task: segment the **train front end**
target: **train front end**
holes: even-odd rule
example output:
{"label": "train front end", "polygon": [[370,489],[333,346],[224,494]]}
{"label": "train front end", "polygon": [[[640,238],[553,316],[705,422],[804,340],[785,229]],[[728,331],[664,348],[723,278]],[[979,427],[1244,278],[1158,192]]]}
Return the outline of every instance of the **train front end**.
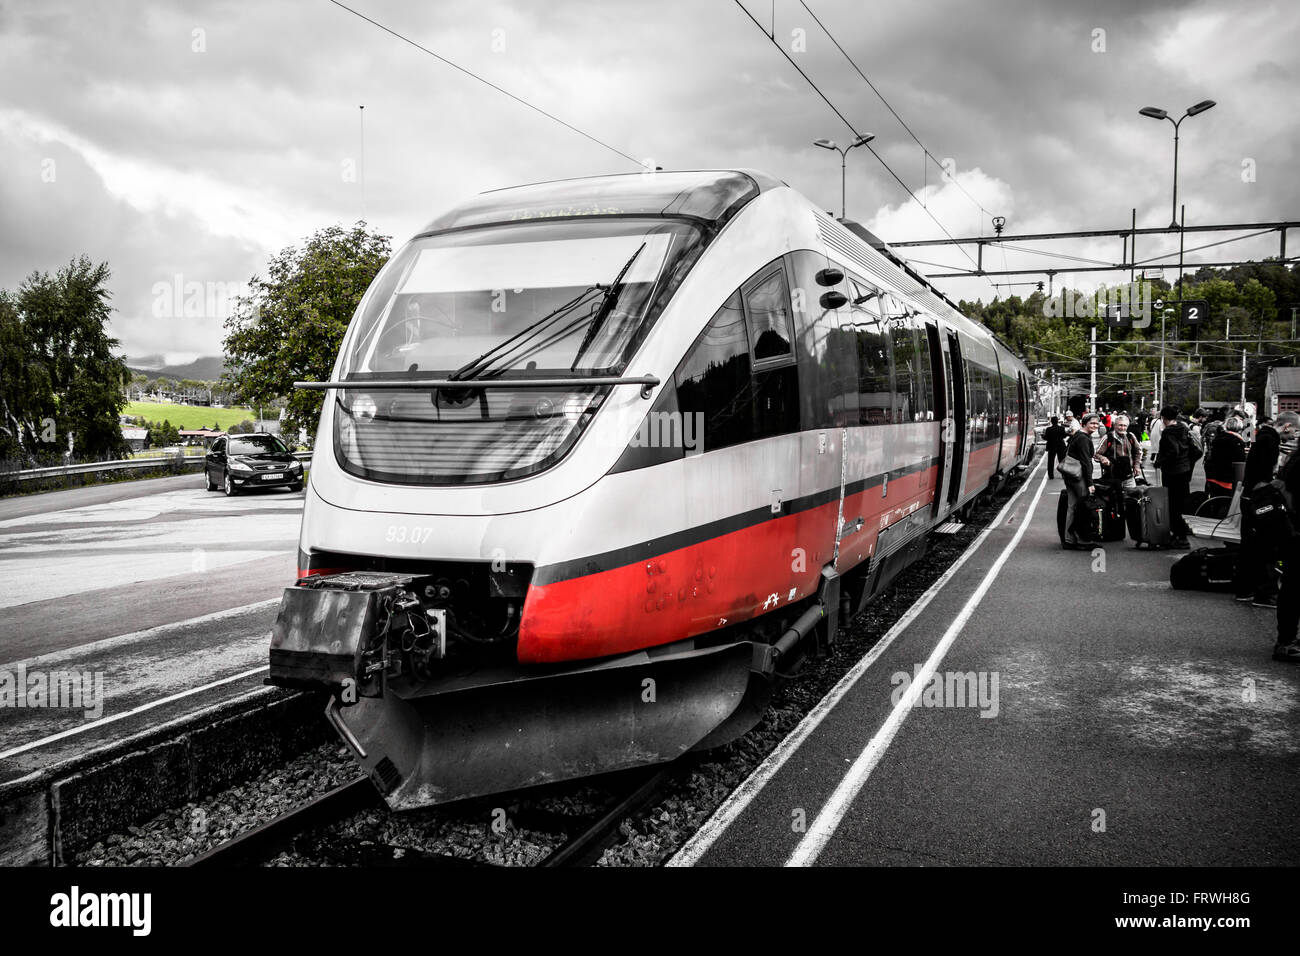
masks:
{"label": "train front end", "polygon": [[[569,588],[564,608],[548,597],[546,581],[579,554],[597,571],[627,521],[681,522],[687,507],[682,489],[663,489],[657,518],[636,517],[649,503],[604,480],[635,441],[659,380],[668,378],[681,355],[681,334],[666,334],[678,291],[694,284],[696,266],[732,217],[763,190],[751,175],[710,172],[601,177],[487,193],[437,219],[386,263],[358,307],[325,392],[299,547],[299,581],[285,593],[272,636],[269,671],[275,685],[328,692],[328,718],[394,809],[424,806],[667,760],[745,731],[766,702],[764,681],[754,672],[755,648],[746,641],[697,642],[687,631],[650,627],[647,619],[594,620],[611,595]],[[626,603],[640,612],[658,572],[652,563]]]}

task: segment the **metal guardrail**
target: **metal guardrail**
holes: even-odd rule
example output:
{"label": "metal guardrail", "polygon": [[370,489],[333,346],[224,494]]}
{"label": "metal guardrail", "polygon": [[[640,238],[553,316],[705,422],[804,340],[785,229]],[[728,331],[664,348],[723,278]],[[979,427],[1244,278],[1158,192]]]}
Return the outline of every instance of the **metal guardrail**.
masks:
{"label": "metal guardrail", "polygon": [[[128,472],[157,470],[178,464],[185,468],[201,466],[205,456],[174,456],[118,460],[30,469],[0,473],[0,485],[11,484],[50,478],[118,471]],[[293,455],[304,464],[312,460],[312,452],[298,452]]]}

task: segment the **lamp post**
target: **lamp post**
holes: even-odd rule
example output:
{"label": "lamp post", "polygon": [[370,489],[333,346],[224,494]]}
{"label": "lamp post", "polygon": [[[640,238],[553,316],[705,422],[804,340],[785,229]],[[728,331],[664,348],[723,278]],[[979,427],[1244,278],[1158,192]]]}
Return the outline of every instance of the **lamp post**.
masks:
{"label": "lamp post", "polygon": [[1152,107],[1145,107],[1138,110],[1141,115],[1160,120],[1168,120],[1175,126],[1174,175],[1171,230],[1179,228],[1177,213],[1178,206],[1177,199],[1177,177],[1178,161],[1179,129],[1181,122],[1187,118],[1206,111],[1217,104],[1212,100],[1204,100],[1188,108],[1184,115],[1177,122],[1163,109]]}
{"label": "lamp post", "polygon": [[846,218],[845,194],[846,168],[846,153],[856,147],[865,145],[875,138],[873,134],[866,134],[859,136],[850,146],[843,148],[839,147],[833,140],[825,139],[818,139],[813,142],[815,146],[840,152],[842,171],[841,194],[842,203],[841,219]]}

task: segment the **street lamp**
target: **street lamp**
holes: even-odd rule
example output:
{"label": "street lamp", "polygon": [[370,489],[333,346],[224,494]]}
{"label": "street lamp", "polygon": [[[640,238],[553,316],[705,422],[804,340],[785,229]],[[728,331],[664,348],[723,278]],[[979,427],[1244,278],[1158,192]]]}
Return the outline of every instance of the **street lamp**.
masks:
{"label": "street lamp", "polygon": [[833,140],[825,139],[816,139],[812,145],[827,149],[834,150],[840,153],[842,161],[842,175],[841,192],[842,204],[841,219],[846,218],[845,203],[846,153],[856,147],[865,145],[875,138],[873,134],[864,134],[856,139],[852,144],[845,148],[840,148]]}
{"label": "street lamp", "polygon": [[1217,104],[1212,100],[1204,100],[1190,107],[1180,119],[1175,122],[1164,109],[1152,107],[1145,107],[1139,110],[1140,114],[1154,119],[1170,121],[1175,127],[1174,180],[1171,229],[1179,228],[1177,213],[1177,180],[1179,129],[1181,122],[1185,119],[1208,110]]}

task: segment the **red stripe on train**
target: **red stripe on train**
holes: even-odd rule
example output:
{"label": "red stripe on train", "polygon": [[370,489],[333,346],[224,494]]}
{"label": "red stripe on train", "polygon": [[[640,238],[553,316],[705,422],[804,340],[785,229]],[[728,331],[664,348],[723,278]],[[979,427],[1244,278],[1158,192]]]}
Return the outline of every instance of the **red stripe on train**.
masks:
{"label": "red stripe on train", "polygon": [[[817,586],[821,568],[832,559],[839,502],[833,501],[816,508],[767,521],[632,564],[589,575],[529,588],[522,616],[517,653],[522,663],[550,663],[624,653],[669,643],[752,618],[812,595]],[[887,498],[881,498],[879,486],[845,498],[845,519],[851,522],[861,514],[864,528],[841,541],[841,572],[858,563],[857,554],[872,554],[883,515],[892,523],[932,503],[936,467],[891,481]]]}

